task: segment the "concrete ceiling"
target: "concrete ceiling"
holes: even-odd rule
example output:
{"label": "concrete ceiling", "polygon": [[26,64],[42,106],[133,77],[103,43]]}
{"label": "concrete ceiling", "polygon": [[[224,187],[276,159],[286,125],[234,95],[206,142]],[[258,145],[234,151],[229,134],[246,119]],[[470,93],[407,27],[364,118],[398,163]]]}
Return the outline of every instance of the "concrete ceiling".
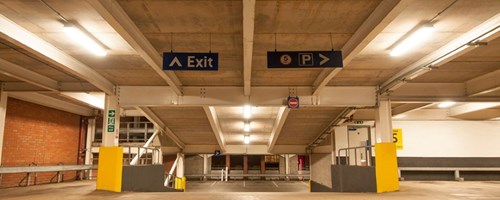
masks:
{"label": "concrete ceiling", "polygon": [[[430,63],[435,58],[451,51],[443,50],[487,22],[493,27],[500,25],[500,0],[457,1],[449,0],[361,0],[357,1],[347,0],[290,1],[259,0],[255,2],[253,15],[248,14],[241,0],[205,0],[199,1],[167,0],[163,1],[149,0],[69,0],[65,1],[45,0],[49,7],[41,1],[0,0],[0,19],[5,26],[11,24],[16,32],[4,28],[0,36],[0,58],[7,64],[0,67],[0,81],[4,90],[10,92],[41,92],[50,97],[95,109],[87,103],[78,101],[60,93],[64,91],[85,92],[100,91],[122,95],[121,103],[128,109],[139,107],[148,109],[185,145],[235,146],[243,144],[243,121],[252,123],[251,145],[272,147],[280,145],[307,145],[314,141],[346,107],[366,107],[347,100],[340,103],[338,99],[347,99],[357,93],[338,92],[345,86],[354,87],[367,86],[372,88],[390,86],[388,92],[380,91],[383,98],[392,99],[393,115],[417,113],[421,116],[431,116],[441,110],[441,116],[447,119],[485,120],[500,117],[499,107],[468,103],[500,103],[500,83],[494,78],[500,74],[500,40],[498,32],[482,41],[489,43],[474,48],[415,78],[407,79],[406,73]],[[331,50],[343,50],[345,67],[341,70],[321,69],[267,69],[266,53],[270,51]],[[219,70],[210,72],[181,71],[165,72],[160,70],[162,53],[171,52],[219,52]],[[82,48],[65,35],[61,16],[85,30],[106,47],[107,57],[97,57]],[[417,27],[433,18],[436,30],[428,40],[422,41],[408,53],[397,57],[389,56],[390,50]],[[282,107],[287,96],[299,96],[306,106],[290,110]],[[259,102],[251,119],[242,117],[242,102]],[[132,99],[125,99],[122,86],[137,86],[146,92],[134,94]],[[357,110],[355,117],[368,120],[374,117],[373,109],[365,108]],[[444,109],[436,108],[435,103],[450,100],[462,102],[451,108]],[[31,39],[18,39],[15,35],[22,29],[33,35]],[[27,70],[37,74],[27,78],[23,73]],[[250,15],[251,28],[242,22]],[[50,45],[45,48],[37,48],[43,41]],[[324,88],[341,88],[336,93]],[[246,41],[242,38],[249,35],[253,36]]]}

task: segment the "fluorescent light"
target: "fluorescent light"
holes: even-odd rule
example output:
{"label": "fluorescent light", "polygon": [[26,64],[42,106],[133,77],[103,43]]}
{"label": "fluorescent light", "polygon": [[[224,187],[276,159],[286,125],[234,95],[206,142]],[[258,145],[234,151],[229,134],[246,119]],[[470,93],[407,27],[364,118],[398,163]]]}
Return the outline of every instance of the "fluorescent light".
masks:
{"label": "fluorescent light", "polygon": [[248,135],[244,135],[244,141],[243,139],[244,144],[249,144],[250,142],[250,136]]}
{"label": "fluorescent light", "polygon": [[66,24],[63,29],[68,36],[70,36],[74,43],[75,42],[84,47],[91,52],[98,56],[106,56],[107,54],[106,50],[103,47],[90,37],[79,29],[73,25],[70,24]]}
{"label": "fluorescent light", "polygon": [[250,122],[244,122],[244,128],[243,128],[245,132],[249,132],[250,130]]}
{"label": "fluorescent light", "polygon": [[395,47],[390,53],[391,56],[398,56],[403,54],[409,50],[409,49],[414,47],[421,43],[427,38],[431,35],[430,34],[434,31],[434,29],[433,25],[429,23],[424,25],[414,32]]}
{"label": "fluorescent light", "polygon": [[252,107],[249,105],[245,105],[243,108],[243,112],[244,118],[248,119],[249,118],[251,117],[252,113]]}
{"label": "fluorescent light", "polygon": [[442,102],[438,104],[438,107],[441,108],[447,108],[452,106],[456,104],[455,102],[449,101],[444,101],[446,102]]}

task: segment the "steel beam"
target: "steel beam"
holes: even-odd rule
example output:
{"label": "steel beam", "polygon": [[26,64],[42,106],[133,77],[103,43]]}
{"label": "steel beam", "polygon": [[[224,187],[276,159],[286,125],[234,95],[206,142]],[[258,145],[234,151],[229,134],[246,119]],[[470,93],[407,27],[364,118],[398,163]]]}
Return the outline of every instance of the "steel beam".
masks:
{"label": "steel beam", "polygon": [[[174,132],[169,129],[164,123],[152,110],[147,107],[136,106],[136,109],[140,111],[146,118],[162,131],[161,133],[165,133],[168,137],[174,141],[179,148],[184,149],[185,145],[174,133]],[[160,134],[160,136],[162,135],[164,134]]]}
{"label": "steel beam", "polygon": [[[252,87],[252,96],[246,97],[241,92],[243,87],[184,87],[184,96],[177,96],[168,86],[120,86],[118,90],[120,98],[120,105],[124,107],[131,106],[177,106],[181,105],[190,106],[241,106],[249,103],[255,106],[280,106],[285,105],[286,99],[289,95],[289,87]],[[374,106],[376,102],[376,91],[375,87],[367,86],[340,86],[338,87],[326,87],[320,96],[312,96],[312,87],[300,87],[296,88],[296,93],[300,98],[300,106]]]}
{"label": "steel beam", "polygon": [[272,152],[275,146],[277,140],[286,121],[288,115],[290,111],[291,110],[284,106],[282,106],[279,111],[274,124],[273,127],[270,138],[268,146],[268,152]]}
{"label": "steel beam", "polygon": [[248,97],[251,93],[251,74],[252,70],[253,48],[254,33],[255,13],[255,8],[256,0],[243,0],[243,58],[244,74],[243,72],[244,80],[244,95]]}
{"label": "steel beam", "polygon": [[45,106],[57,109],[84,116],[91,116],[94,114],[93,110],[86,107],[81,106],[70,103],[66,101],[61,100],[54,98],[41,94],[34,92],[9,92],[9,96],[15,98],[26,101]]}
{"label": "steel beam", "polygon": [[114,94],[114,84],[108,80],[91,68],[67,54],[61,50],[20,26],[3,15],[0,14],[0,37],[26,50],[31,53],[38,55],[41,57],[67,73],[74,75],[94,85],[105,93],[110,94]]}
{"label": "steel beam", "polygon": [[220,127],[219,121],[215,108],[212,106],[203,106],[203,108],[205,112],[210,123],[211,127],[219,145],[221,151],[222,150],[224,152],[226,151],[225,146],[226,146],[224,138],[224,136]]}
{"label": "steel beam", "polygon": [[162,69],[162,58],[158,52],[143,34],[141,31],[130,18],[117,1],[113,0],[86,0],[101,16],[126,42],[146,61],[157,74],[163,78],[177,95],[182,95],[182,84],[173,71],[165,72]]}
{"label": "steel beam", "polygon": [[[346,66],[380,33],[406,8],[410,1],[404,0],[383,0],[377,7],[356,31],[341,49],[343,54],[343,65]],[[315,96],[319,95],[329,82],[340,72],[341,68],[336,68],[334,69],[324,69],[315,81],[313,85],[315,89],[313,93]]]}

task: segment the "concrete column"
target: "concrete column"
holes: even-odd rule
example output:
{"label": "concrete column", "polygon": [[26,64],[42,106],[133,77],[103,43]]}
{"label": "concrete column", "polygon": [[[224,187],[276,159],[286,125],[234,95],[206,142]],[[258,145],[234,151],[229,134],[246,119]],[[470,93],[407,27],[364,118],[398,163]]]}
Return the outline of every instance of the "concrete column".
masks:
{"label": "concrete column", "polygon": [[100,146],[105,146],[109,147],[114,146],[118,146],[119,138],[120,113],[120,109],[117,96],[105,95],[105,107],[103,115],[103,124],[102,145]]}
{"label": "concrete column", "polygon": [[0,167],[2,163],[2,156],[3,142],[5,126],[6,113],[7,109],[7,99],[8,95],[7,92],[0,90]]}
{"label": "concrete column", "polygon": [[337,160],[336,153],[336,145],[335,134],[335,130],[333,130],[330,135],[331,141],[331,164],[334,165],[336,164],[336,158]]}
{"label": "concrete column", "polygon": [[[261,174],[265,174],[266,173],[265,164],[265,156],[263,156],[265,155],[261,156],[261,169],[260,167]],[[261,179],[265,179],[265,177],[261,177]]]}
{"label": "concrete column", "polygon": [[[248,155],[244,155],[243,158],[243,174],[248,174]],[[244,177],[244,179],[247,179],[247,177]]]}
{"label": "concrete column", "polygon": [[227,171],[228,175],[230,172],[230,155],[226,155],[226,166],[228,170]]}
{"label": "concrete column", "polygon": [[[95,134],[96,122],[95,124],[96,120],[94,119],[88,119],[87,122],[87,129],[86,142],[85,149],[86,147],[85,156],[85,165],[92,165],[92,142]],[[89,179],[92,175],[92,170],[89,170],[87,174],[87,176]]]}
{"label": "concrete column", "polygon": [[178,153],[177,155],[178,157],[176,171],[176,176],[177,178],[181,178],[184,177],[184,169],[185,171],[184,164],[184,155],[182,153]]}
{"label": "concrete column", "polygon": [[376,110],[375,114],[376,114],[375,118],[376,134],[376,142],[379,143],[392,143],[393,141],[392,128],[392,121],[391,104],[389,100],[383,100],[379,101],[379,106]]}
{"label": "concrete column", "polygon": [[288,176],[290,173],[290,156],[289,154],[285,154],[285,173],[287,176],[286,175],[286,180],[289,180],[289,176]]}
{"label": "concrete column", "polygon": [[203,160],[203,176],[204,174],[203,180],[207,180],[206,174],[207,175],[208,173],[208,158],[209,158],[208,154],[202,154]]}

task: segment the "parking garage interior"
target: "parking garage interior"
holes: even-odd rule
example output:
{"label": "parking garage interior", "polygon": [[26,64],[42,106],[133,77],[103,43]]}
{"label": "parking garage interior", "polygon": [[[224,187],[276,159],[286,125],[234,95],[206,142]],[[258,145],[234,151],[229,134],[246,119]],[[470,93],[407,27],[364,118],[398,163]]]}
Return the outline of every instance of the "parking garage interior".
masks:
{"label": "parking garage interior", "polygon": [[500,177],[500,80],[500,0],[490,0],[152,0],[0,0],[0,199],[47,199],[57,195],[69,199],[143,199],[156,198],[205,199],[304,199],[331,198],[366,199],[499,199]]}

